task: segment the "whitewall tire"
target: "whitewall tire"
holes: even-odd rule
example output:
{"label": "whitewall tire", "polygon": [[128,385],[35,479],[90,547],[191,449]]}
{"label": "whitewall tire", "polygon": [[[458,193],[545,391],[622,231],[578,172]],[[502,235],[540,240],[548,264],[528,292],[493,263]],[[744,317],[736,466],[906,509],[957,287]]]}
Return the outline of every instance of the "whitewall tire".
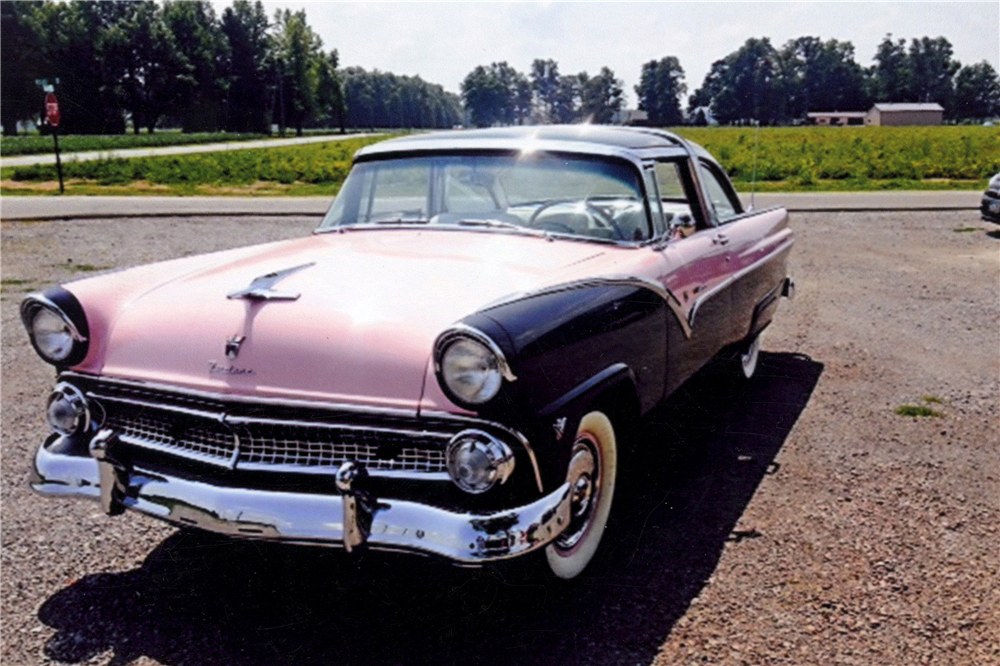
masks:
{"label": "whitewall tire", "polygon": [[613,423],[602,411],[591,411],[582,418],[578,428],[567,476],[571,491],[570,523],[560,536],[545,549],[546,559],[551,570],[558,578],[571,579],[580,574],[593,558],[605,530],[614,494],[617,465],[617,444]]}

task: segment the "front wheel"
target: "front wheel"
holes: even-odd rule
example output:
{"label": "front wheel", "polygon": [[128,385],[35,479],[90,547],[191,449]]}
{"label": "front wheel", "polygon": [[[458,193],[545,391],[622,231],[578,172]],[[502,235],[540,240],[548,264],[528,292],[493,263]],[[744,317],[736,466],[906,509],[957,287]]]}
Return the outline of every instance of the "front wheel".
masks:
{"label": "front wheel", "polygon": [[580,421],[567,473],[567,481],[570,485],[571,500],[569,524],[556,540],[546,548],[546,559],[551,570],[558,578],[571,579],[580,574],[593,558],[605,530],[613,498],[617,468],[617,444],[613,423],[603,412],[593,411],[586,414]]}

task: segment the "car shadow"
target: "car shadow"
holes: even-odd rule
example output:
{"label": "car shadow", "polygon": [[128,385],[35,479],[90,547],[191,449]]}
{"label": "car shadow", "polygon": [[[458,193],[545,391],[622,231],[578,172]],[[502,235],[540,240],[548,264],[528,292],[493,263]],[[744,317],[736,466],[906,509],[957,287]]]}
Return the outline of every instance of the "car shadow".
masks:
{"label": "car shadow", "polygon": [[177,532],[158,545],[139,568],[119,573],[88,575],[57,592],[40,607],[39,619],[56,632],[44,647],[45,656],[63,662],[82,662],[111,650],[111,664],[126,664],[144,655],[164,664],[583,664],[648,663],[711,576],[727,543],[770,536],[752,527],[733,531],[762,479],[779,468],[775,458],[818,382],[824,366],[800,354],[761,353],[757,376],[743,384],[724,383],[714,371],[702,371],[645,419],[638,429],[637,446],[617,489],[613,515],[598,555],[581,577],[571,582],[552,579],[542,568],[541,558],[478,569],[462,569],[434,559],[375,552],[348,554],[332,550],[235,541],[196,532]]}
{"label": "car shadow", "polygon": [[986,232],[986,236],[996,239],[1000,239],[1000,230],[995,230]]}

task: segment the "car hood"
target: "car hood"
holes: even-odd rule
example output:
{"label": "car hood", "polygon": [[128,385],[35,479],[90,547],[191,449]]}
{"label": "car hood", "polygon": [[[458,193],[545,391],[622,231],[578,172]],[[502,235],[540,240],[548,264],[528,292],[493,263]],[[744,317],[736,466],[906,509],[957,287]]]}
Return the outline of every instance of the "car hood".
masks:
{"label": "car hood", "polygon": [[[591,244],[493,232],[392,229],[319,234],[300,239],[161,263],[66,284],[86,309],[93,339],[91,351],[77,370],[227,393],[332,401],[417,410],[434,341],[443,329],[487,304],[512,293],[528,291],[593,273],[594,261],[621,250]],[[293,300],[229,299],[227,295],[249,288],[256,278],[297,267],[271,286],[274,291],[297,297]],[[236,357],[226,357],[227,340],[241,340]]]}

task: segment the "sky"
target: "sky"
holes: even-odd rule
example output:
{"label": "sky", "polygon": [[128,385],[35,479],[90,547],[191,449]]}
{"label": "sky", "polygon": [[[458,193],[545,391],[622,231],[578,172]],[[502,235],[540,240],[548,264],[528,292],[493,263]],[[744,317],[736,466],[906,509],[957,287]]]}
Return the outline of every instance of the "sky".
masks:
{"label": "sky", "polygon": [[[325,49],[338,48],[342,66],[355,66],[421,77],[458,93],[462,80],[476,65],[504,60],[526,74],[535,58],[557,60],[561,73],[596,72],[608,65],[625,84],[628,106],[636,105],[635,88],[643,63],[670,55],[679,57],[690,93],[700,86],[712,63],[730,53],[751,37],[769,37],[776,48],[799,35],[853,42],[856,60],[863,66],[870,66],[877,45],[887,32],[898,38],[945,36],[953,45],[955,58],[967,65],[985,60],[1000,72],[1000,1],[979,2],[846,2],[459,2],[437,3],[409,2],[264,2],[270,16],[278,7],[305,8],[309,23],[323,40]],[[219,12],[229,2],[215,2]]]}

